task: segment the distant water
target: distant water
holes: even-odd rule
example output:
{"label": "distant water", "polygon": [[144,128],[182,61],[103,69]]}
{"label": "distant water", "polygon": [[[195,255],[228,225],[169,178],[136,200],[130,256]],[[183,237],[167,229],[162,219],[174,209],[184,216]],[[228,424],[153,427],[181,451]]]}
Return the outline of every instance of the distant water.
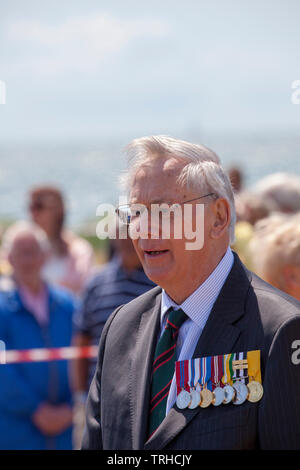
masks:
{"label": "distant water", "polygon": [[[29,188],[33,185],[44,183],[52,183],[59,186],[65,193],[68,210],[68,223],[71,227],[76,228],[89,219],[94,218],[97,205],[102,202],[111,203],[116,203],[119,195],[118,184],[118,175],[125,167],[125,161],[122,151],[128,140],[120,139],[115,141],[100,142],[60,143],[47,142],[39,143],[0,143],[0,219],[9,218],[26,218],[27,194]],[[300,175],[300,135],[291,134],[269,133],[264,135],[260,133],[246,133],[233,135],[179,136],[195,142],[204,143],[217,152],[226,168],[233,164],[240,166],[245,176],[245,184],[248,188],[259,179],[272,172],[283,171]]]}

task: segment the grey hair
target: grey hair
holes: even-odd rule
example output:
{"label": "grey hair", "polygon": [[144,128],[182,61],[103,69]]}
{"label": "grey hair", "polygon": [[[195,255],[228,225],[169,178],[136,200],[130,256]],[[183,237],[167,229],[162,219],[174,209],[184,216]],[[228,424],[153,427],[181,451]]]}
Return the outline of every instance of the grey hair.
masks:
{"label": "grey hair", "polygon": [[300,212],[292,215],[279,213],[275,213],[268,217],[258,222],[254,228],[254,233],[249,247],[252,258],[254,264],[255,272],[264,279],[272,283],[270,280],[276,281],[277,288],[282,280],[282,268],[287,265],[300,266]]}
{"label": "grey hair", "polygon": [[128,167],[121,177],[121,185],[123,189],[128,195],[136,173],[139,168],[147,161],[157,158],[163,158],[176,157],[186,163],[177,180],[177,183],[190,189],[215,193],[219,197],[226,199],[230,206],[231,217],[229,229],[230,237],[230,242],[234,243],[236,217],[233,190],[228,176],[222,167],[220,160],[215,152],[203,145],[194,144],[167,136],[161,135],[155,136],[143,137],[132,141],[126,148],[126,152],[128,160]]}
{"label": "grey hair", "polygon": [[264,198],[272,201],[274,206],[276,204],[275,210],[284,211],[288,211],[294,213],[300,211],[300,180],[299,176],[283,172],[281,173],[276,173],[266,176],[259,181],[254,188],[255,191]]}
{"label": "grey hair", "polygon": [[50,248],[50,244],[47,236],[43,229],[42,229],[37,225],[31,222],[27,221],[19,221],[11,225],[10,225],[4,233],[2,240],[1,249],[4,255],[8,256],[12,249],[14,243],[17,238],[23,235],[32,235],[35,239],[44,253],[48,252]]}

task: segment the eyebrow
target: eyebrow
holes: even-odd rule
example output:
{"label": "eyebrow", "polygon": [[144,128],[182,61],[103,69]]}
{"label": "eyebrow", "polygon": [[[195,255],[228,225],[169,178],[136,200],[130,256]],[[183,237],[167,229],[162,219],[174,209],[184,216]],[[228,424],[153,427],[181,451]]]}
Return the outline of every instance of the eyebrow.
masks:
{"label": "eyebrow", "polygon": [[[166,199],[168,198],[163,198],[161,199],[154,199],[151,201],[146,203],[149,204],[166,203],[171,203],[170,199],[172,198]],[[144,203],[140,203],[135,201],[130,201],[130,204],[142,204]]]}

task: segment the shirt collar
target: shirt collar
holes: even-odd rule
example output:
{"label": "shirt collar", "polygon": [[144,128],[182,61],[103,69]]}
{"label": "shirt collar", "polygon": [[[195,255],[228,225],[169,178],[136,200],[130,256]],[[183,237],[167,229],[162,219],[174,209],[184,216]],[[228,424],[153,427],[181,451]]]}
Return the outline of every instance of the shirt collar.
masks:
{"label": "shirt collar", "polygon": [[215,302],[232,267],[234,260],[234,256],[229,246],[227,251],[219,263],[211,274],[182,304],[178,305],[172,300],[164,290],[162,290],[161,315],[161,324],[163,324],[164,316],[169,308],[172,307],[176,309],[182,308],[189,318],[198,325],[203,327]]}

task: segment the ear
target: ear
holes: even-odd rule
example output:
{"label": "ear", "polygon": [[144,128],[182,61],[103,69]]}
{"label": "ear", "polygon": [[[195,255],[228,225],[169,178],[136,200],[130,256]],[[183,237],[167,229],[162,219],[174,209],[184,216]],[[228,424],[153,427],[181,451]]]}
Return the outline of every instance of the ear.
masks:
{"label": "ear", "polygon": [[212,239],[220,239],[228,229],[230,223],[231,215],[230,207],[229,203],[226,199],[222,198],[218,198],[212,205],[210,209],[213,215],[213,220],[211,229],[210,234]]}

